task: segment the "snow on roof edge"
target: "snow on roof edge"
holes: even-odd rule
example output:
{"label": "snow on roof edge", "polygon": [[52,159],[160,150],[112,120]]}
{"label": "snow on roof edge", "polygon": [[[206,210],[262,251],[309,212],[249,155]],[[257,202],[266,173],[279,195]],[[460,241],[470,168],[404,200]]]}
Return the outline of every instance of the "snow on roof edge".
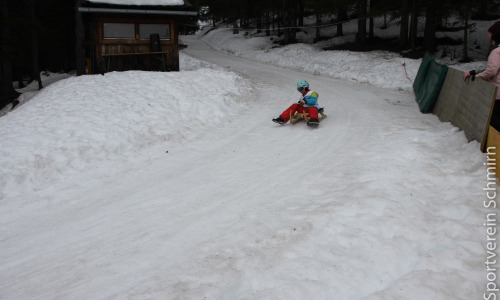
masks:
{"label": "snow on roof edge", "polygon": [[125,5],[146,6],[181,6],[185,4],[183,0],[87,0],[87,2],[104,4],[119,5]]}

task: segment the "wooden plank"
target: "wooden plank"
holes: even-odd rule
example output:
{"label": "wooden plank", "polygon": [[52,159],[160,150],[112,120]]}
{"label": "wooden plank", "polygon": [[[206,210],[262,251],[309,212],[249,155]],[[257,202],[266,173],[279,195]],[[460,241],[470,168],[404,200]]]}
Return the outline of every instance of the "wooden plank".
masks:
{"label": "wooden plank", "polygon": [[487,167],[495,167],[495,175],[499,180],[500,178],[500,170],[497,166],[500,158],[499,155],[498,151],[500,151],[500,134],[494,127],[490,126],[489,125],[487,144],[487,150],[484,151],[487,153]]}
{"label": "wooden plank", "polygon": [[459,101],[459,91],[454,87],[454,83],[457,79],[457,74],[458,70],[451,68],[449,68],[439,95],[437,100],[433,109],[433,113],[443,122],[451,122]]}
{"label": "wooden plank", "polygon": [[480,79],[463,81],[463,72],[453,68],[449,68],[448,72],[439,96],[432,112],[437,115],[440,120],[444,122],[450,122],[455,126],[463,130],[468,140],[475,140],[481,143],[481,150],[484,151],[492,110],[496,96],[497,86]]}

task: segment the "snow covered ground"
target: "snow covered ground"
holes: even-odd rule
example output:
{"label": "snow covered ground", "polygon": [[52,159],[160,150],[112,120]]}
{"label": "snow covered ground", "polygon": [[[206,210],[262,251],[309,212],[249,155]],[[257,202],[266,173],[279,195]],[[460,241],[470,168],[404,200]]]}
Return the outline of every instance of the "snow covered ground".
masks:
{"label": "snow covered ground", "polygon": [[[497,226],[485,226],[487,214],[498,214],[498,210],[487,206],[485,157],[477,142],[468,143],[463,132],[431,115],[421,115],[401,64],[405,62],[409,78],[414,79],[420,62],[385,53],[320,52],[309,46],[299,45],[273,49],[270,40],[260,37],[232,36],[228,30],[214,30],[202,38],[181,37],[188,46],[181,55],[181,72],[165,73],[135,71],[66,78],[50,85],[0,119],[0,205],[0,299],[479,299],[495,284],[487,270],[487,229]],[[302,124],[280,126],[270,121],[299,98],[294,83],[305,78],[317,92],[328,116],[316,130]],[[470,65],[456,65],[467,70]]]}

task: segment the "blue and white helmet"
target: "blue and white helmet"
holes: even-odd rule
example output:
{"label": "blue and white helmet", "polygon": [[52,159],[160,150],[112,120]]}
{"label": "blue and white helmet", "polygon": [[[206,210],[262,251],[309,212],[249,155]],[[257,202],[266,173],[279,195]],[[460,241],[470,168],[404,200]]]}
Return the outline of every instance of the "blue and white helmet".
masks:
{"label": "blue and white helmet", "polygon": [[300,93],[301,92],[305,89],[309,89],[309,83],[305,80],[301,80],[297,82],[297,89]]}

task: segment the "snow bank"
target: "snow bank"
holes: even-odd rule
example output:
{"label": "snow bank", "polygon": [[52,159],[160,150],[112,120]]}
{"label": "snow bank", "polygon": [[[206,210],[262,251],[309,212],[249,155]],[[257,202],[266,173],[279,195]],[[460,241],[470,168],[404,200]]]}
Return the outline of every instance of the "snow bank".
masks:
{"label": "snow bank", "polygon": [[[303,72],[307,74],[318,75],[372,85],[395,90],[412,91],[412,82],[416,76],[422,59],[405,58],[396,53],[384,51],[361,52],[343,51],[324,51],[322,48],[354,41],[354,37],[357,30],[357,24],[354,20],[343,25],[345,36],[336,37],[313,45],[314,29],[305,29],[297,34],[297,40],[306,42],[284,46],[279,46],[274,42],[280,39],[275,36],[265,37],[250,30],[241,30],[239,34],[232,34],[232,28],[204,29],[198,33],[204,41],[214,48],[231,54],[249,59]],[[450,58],[452,50],[460,59],[461,48],[455,46],[445,47],[437,51],[435,55],[437,61],[442,64],[448,65],[462,71],[466,71],[486,66],[486,51],[488,47],[487,28],[496,21],[475,21],[478,30],[469,34],[469,54],[477,61],[470,63],[464,64]],[[399,27],[394,22],[385,30],[380,29],[384,18],[375,18],[376,35],[385,38],[396,38],[399,34]],[[437,35],[442,38],[446,37],[456,39],[462,38],[463,31],[441,32]],[[324,36],[334,36],[335,26],[322,28]],[[446,50],[449,55],[445,58],[441,58],[440,54]],[[309,20],[310,24],[316,20]]]}
{"label": "snow bank", "polygon": [[202,132],[229,120],[246,106],[248,99],[241,96],[248,93],[249,83],[233,72],[204,68],[196,70],[176,73],[144,72],[134,71],[119,73],[108,73],[104,75],[82,76],[62,80],[45,88],[29,101],[0,119],[2,138],[0,142],[0,198],[45,186],[70,174],[82,171],[99,162],[126,160],[131,157],[140,156],[143,149],[149,145],[161,143],[179,143],[194,139]]}
{"label": "snow bank", "polygon": [[227,52],[231,54],[261,62],[268,63],[281,67],[293,70],[297,70],[308,74],[325,76],[337,79],[342,79],[362,83],[366,83],[376,86],[390,89],[412,91],[412,81],[417,73],[422,59],[406,59],[395,53],[379,51],[374,52],[324,51],[316,46],[307,44],[295,44],[277,48],[273,43],[273,38],[258,37],[254,38],[247,38],[243,33],[236,35],[227,35],[227,29],[223,28],[210,31],[202,39],[216,49]]}

